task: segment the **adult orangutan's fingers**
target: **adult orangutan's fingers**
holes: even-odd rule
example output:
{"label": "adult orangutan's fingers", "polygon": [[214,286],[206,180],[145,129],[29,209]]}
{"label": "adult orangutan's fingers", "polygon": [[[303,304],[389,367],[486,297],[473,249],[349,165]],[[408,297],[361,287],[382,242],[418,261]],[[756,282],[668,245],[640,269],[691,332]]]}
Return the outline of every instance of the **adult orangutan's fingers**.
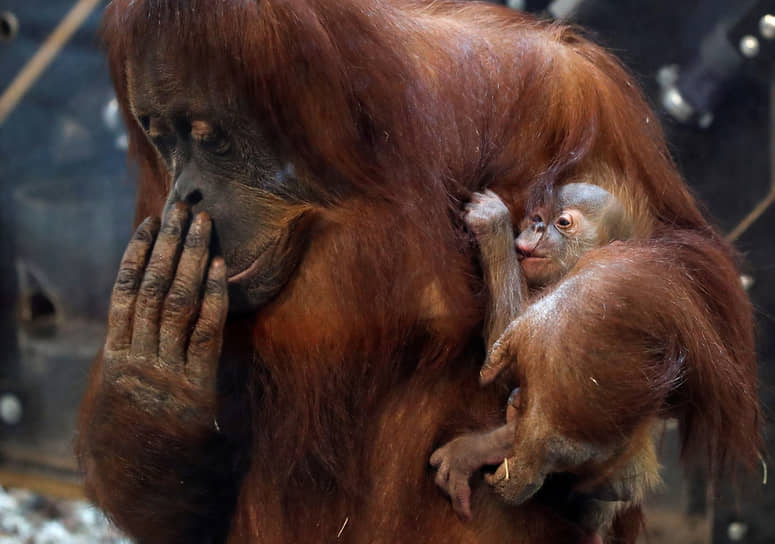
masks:
{"label": "adult orangutan's fingers", "polygon": [[106,356],[114,352],[128,349],[131,343],[133,318],[137,294],[149,254],[159,230],[159,219],[148,218],[140,224],[129,243],[122,259],[116,281],[113,288],[108,317],[107,337],[105,347]]}
{"label": "adult orangutan's fingers", "polygon": [[184,366],[189,335],[198,312],[203,280],[206,272],[209,255],[209,246],[211,234],[211,222],[206,213],[200,213],[193,220],[188,231],[175,276],[162,307],[159,343],[159,354],[160,362],[176,371],[182,371]]}
{"label": "adult orangutan's fingers", "polygon": [[224,328],[228,312],[228,298],[226,272],[226,265],[221,257],[217,257],[212,260],[207,276],[204,295],[198,320],[191,335],[187,352],[186,374],[191,382],[204,387],[214,387],[218,361],[221,352]]}
{"label": "adult orangutan's fingers", "polygon": [[189,214],[187,206],[180,204],[174,207],[164,221],[156,241],[147,267],[141,283],[136,303],[131,349],[134,355],[143,358],[154,358],[158,355],[159,323],[162,305],[172,281],[181,247],[181,240]]}

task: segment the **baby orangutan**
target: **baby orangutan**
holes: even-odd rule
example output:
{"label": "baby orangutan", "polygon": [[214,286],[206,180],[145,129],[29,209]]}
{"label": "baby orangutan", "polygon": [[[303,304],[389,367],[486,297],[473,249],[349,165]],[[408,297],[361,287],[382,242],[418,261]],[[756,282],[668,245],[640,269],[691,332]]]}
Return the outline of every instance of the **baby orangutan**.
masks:
{"label": "baby orangutan", "polygon": [[[632,222],[620,202],[605,189],[586,183],[570,183],[558,189],[551,210],[532,210],[520,224],[520,233],[515,242],[509,212],[504,203],[491,191],[475,194],[466,208],[465,222],[479,243],[485,281],[491,295],[485,327],[485,337],[490,355],[482,371],[482,383],[490,383],[504,368],[513,366],[510,357],[499,354],[499,342],[494,342],[515,316],[509,314],[509,308],[520,308],[519,313],[538,310],[544,295],[562,287],[566,276],[587,252],[632,236]],[[638,452],[628,456],[623,464],[608,462],[620,454],[624,444],[609,444],[605,446],[572,439],[559,433],[544,439],[542,449],[546,454],[544,459],[525,460],[525,471],[533,475],[522,485],[500,487],[499,492],[510,502],[518,504],[532,496],[541,486],[545,477],[552,473],[567,472],[581,476],[574,492],[589,498],[581,502],[580,525],[590,536],[588,542],[600,542],[617,511],[634,501],[640,501],[644,492],[659,481],[649,425],[643,425],[629,445],[637,444]],[[519,449],[514,452],[518,421],[526,407],[518,386],[509,398],[506,424],[492,431],[462,435],[434,452],[429,462],[438,469],[436,482],[451,497],[455,510],[467,517],[471,517],[469,478],[485,465],[501,465],[495,475],[485,475],[489,482],[496,486],[518,476],[512,455],[519,459]],[[537,400],[529,409],[540,412],[548,410]],[[518,368],[514,374],[522,387],[524,377]],[[574,360],[568,357],[566,365],[573,371]],[[528,292],[534,297],[524,304]]]}

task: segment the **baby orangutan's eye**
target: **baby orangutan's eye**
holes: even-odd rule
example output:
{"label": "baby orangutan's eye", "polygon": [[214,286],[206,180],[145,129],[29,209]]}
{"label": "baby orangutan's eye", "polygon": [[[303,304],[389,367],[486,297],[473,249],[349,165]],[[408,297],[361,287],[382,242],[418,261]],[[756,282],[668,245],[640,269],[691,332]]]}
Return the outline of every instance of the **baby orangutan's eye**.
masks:
{"label": "baby orangutan's eye", "polygon": [[562,213],[557,219],[555,223],[558,228],[562,229],[566,229],[571,228],[574,224],[573,216],[569,213]]}

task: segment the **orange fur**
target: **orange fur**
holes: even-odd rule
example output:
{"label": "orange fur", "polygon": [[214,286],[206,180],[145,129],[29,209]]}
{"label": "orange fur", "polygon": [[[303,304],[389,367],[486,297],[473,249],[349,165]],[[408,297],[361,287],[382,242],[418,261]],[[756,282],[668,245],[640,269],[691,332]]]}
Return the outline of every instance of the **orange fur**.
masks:
{"label": "orange fur", "polygon": [[[327,196],[298,273],[275,300],[246,323],[230,323],[219,375],[221,435],[162,417],[150,419],[134,406],[113,398],[97,364],[82,412],[79,448],[90,493],[119,525],[143,542],[179,542],[207,536],[231,542],[308,542],[338,538],[343,542],[569,542],[577,531],[540,502],[509,509],[484,485],[473,491],[478,518],[469,525],[456,518],[434,482],[426,461],[433,449],[461,431],[499,422],[507,392],[477,389],[476,378],[483,355],[479,334],[483,306],[471,252],[456,213],[469,192],[491,186],[519,211],[532,189],[579,178],[605,165],[615,195],[623,194],[654,228],[654,242],[668,244],[679,228],[698,243],[661,257],[691,273],[691,297],[704,308],[702,325],[724,355],[751,363],[750,311],[744,294],[736,289],[735,266],[726,248],[704,220],[668,157],[657,123],[628,75],[610,55],[565,26],[537,21],[501,7],[473,3],[359,0],[277,0],[213,2],[209,0],[114,0],[106,11],[104,32],[111,70],[129,128],[131,155],[139,165],[138,218],[160,213],[170,178],[135,120],[127,85],[130,64],[151,50],[164,52],[173,93],[177,76],[194,73],[211,90],[213,104],[236,101],[262,124],[276,156],[295,165],[297,174]],[[549,373],[546,378],[561,394],[581,396],[586,391],[566,376]],[[621,282],[639,270],[625,259],[614,259]],[[617,534],[630,535],[637,512],[617,521]],[[730,395],[699,377],[703,396]],[[427,286],[448,311],[442,314],[428,307]],[[591,327],[602,327],[597,342],[606,343],[605,322],[592,318]],[[724,423],[726,415],[710,413],[712,425]],[[592,434],[605,422],[586,421]],[[186,473],[185,485],[167,475]]]}

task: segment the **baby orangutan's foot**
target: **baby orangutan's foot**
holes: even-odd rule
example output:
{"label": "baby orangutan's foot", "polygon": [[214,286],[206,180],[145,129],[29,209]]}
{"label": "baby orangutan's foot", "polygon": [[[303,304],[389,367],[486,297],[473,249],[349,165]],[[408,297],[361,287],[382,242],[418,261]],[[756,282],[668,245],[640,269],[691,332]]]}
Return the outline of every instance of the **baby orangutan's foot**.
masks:
{"label": "baby orangutan's foot", "polygon": [[448,443],[434,452],[430,459],[430,464],[437,468],[435,483],[449,495],[454,509],[467,519],[471,519],[470,501],[471,491],[469,483],[470,477],[480,467],[471,465],[471,460],[467,458],[470,445],[466,443],[470,440],[470,435],[465,435]]}
{"label": "baby orangutan's foot", "polygon": [[470,506],[471,492],[469,482],[472,475],[486,465],[493,465],[502,462],[505,457],[510,454],[514,438],[514,423],[508,423],[490,432],[465,434],[453,440],[435,451],[430,458],[430,464],[437,468],[436,484],[450,496],[454,509],[467,519],[471,519],[471,510]]}

